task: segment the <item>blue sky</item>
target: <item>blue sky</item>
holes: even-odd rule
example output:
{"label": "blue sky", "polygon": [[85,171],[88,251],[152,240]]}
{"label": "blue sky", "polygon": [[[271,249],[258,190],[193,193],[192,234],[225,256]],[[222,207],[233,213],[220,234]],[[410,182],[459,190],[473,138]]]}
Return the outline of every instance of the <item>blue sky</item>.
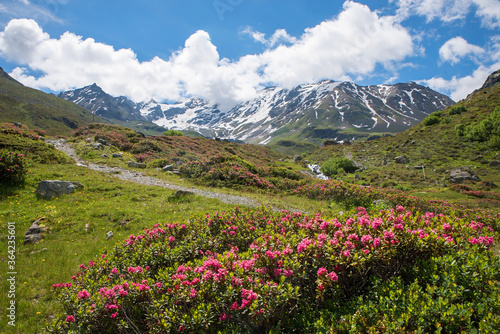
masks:
{"label": "blue sky", "polygon": [[490,73],[500,68],[500,0],[427,0],[303,1],[223,0],[187,1],[153,0],[140,2],[136,0],[109,1],[81,0],[5,0],[0,5],[0,65],[15,78],[28,86],[51,92],[58,92],[96,83],[112,95],[125,95],[136,101],[153,98],[159,101],[173,101],[189,96],[198,96],[227,107],[257,95],[259,90],[268,85],[291,87],[301,83],[315,82],[323,79],[350,80],[362,85],[416,81],[459,100],[480,86]]}

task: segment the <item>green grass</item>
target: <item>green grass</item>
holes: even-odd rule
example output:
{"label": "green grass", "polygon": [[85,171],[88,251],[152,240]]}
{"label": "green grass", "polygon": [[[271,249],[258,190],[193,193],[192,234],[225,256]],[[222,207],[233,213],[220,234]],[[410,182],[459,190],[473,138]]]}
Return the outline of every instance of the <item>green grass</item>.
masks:
{"label": "green grass", "polygon": [[[16,294],[17,310],[16,329],[11,333],[30,333],[40,331],[53,314],[61,310],[51,289],[52,283],[65,282],[77,272],[79,264],[88,262],[105,249],[110,249],[130,234],[135,234],[157,223],[186,221],[192,215],[208,212],[228,210],[232,207],[217,200],[194,196],[182,201],[172,201],[168,199],[175,191],[154,187],[149,187],[118,180],[109,175],[72,165],[45,165],[35,164],[30,167],[31,173],[24,188],[9,196],[3,198],[0,204],[0,225],[5,232],[8,222],[16,222],[16,279],[18,284]],[[39,180],[55,179],[76,181],[82,183],[86,189],[51,200],[36,199],[34,192]],[[46,219],[44,223],[49,229],[41,243],[34,245],[23,245],[24,234],[32,222],[42,217]],[[3,273],[8,272],[6,265],[7,259],[6,234],[2,232],[1,259]],[[0,300],[2,306],[7,305],[8,301],[7,297],[8,283],[3,279]],[[106,240],[106,234],[109,230],[115,234],[111,239]],[[1,327],[6,329],[6,318],[2,317]],[[129,220],[128,224],[121,226],[119,222]],[[88,230],[84,227],[88,223]]]}

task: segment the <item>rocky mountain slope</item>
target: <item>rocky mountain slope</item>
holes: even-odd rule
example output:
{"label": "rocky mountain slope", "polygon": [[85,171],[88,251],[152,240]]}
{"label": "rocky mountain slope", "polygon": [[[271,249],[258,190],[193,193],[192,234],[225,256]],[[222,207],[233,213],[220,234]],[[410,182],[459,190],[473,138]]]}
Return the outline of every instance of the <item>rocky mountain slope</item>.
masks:
{"label": "rocky mountain slope", "polygon": [[397,186],[403,189],[426,185],[443,186],[454,182],[451,171],[459,169],[461,173],[470,175],[467,186],[477,191],[500,186],[500,89],[499,70],[488,77],[482,88],[472,93],[466,98],[453,106],[429,116],[421,123],[394,136],[371,141],[358,142],[351,145],[336,145],[326,146],[308,155],[306,159],[321,164],[330,159],[344,157],[355,161],[363,169],[357,170],[358,177],[354,180],[354,174],[345,175],[346,179],[361,183],[388,187]]}
{"label": "rocky mountain slope", "polygon": [[126,126],[150,135],[157,135],[163,133],[166,129],[149,121],[140,114],[138,105],[124,96],[114,97],[106,93],[96,84],[95,84],[78,89],[59,93],[58,97],[74,103],[90,111],[96,115],[112,123]]}
{"label": "rocky mountain slope", "polygon": [[208,137],[218,137],[244,141],[249,143],[266,144],[282,139],[306,140],[313,143],[320,143],[325,139],[332,139],[338,141],[351,140],[383,133],[395,133],[403,131],[416,124],[432,112],[443,109],[453,104],[452,100],[445,96],[413,82],[393,85],[360,86],[353,83],[327,80],[316,83],[300,85],[292,89],[270,87],[263,90],[257,98],[239,104],[229,110],[224,111],[202,99],[191,98],[172,104],[160,103],[153,100],[136,104],[125,97],[113,97],[105,93],[99,86],[93,85],[59,94],[60,97],[78,104],[109,120],[132,121],[148,121],[167,128],[196,131]]}

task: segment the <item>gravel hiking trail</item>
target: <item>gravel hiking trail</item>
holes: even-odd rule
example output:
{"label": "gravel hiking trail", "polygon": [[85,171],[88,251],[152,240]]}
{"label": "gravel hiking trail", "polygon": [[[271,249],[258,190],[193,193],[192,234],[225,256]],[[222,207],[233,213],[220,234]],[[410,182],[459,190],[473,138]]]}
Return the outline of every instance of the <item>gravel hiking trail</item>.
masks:
{"label": "gravel hiking trail", "polygon": [[247,206],[255,208],[258,207],[263,206],[263,204],[255,200],[241,196],[224,194],[203,190],[192,187],[191,188],[170,184],[153,177],[146,176],[138,172],[122,168],[105,166],[96,164],[82,160],[77,156],[74,149],[68,143],[61,139],[57,140],[46,140],[46,144],[52,144],[57,149],[65,153],[75,160],[78,165],[94,170],[108,173],[114,177],[127,181],[149,186],[156,186],[174,190],[188,191],[200,196],[217,199],[227,204]]}

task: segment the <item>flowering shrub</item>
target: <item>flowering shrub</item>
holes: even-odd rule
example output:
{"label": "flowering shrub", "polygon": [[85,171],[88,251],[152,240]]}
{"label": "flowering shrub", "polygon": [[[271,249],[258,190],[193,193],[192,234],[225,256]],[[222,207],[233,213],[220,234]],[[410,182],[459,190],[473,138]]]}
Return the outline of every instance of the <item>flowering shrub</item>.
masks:
{"label": "flowering shrub", "polygon": [[29,129],[26,125],[16,126],[12,123],[1,123],[0,126],[0,133],[7,134],[15,135],[27,138],[34,140],[41,140],[42,136],[46,135],[46,132],[42,130],[37,130],[39,129],[33,130]]}
{"label": "flowering shrub", "polygon": [[[219,155],[205,161],[197,161],[188,163],[182,166],[179,170],[180,174],[186,177],[195,179],[211,186],[221,186],[237,188],[244,187],[250,187],[270,191],[275,190],[276,186],[269,180],[264,177],[266,174],[263,169],[238,157],[232,157]],[[272,178],[276,180],[277,178]]]}
{"label": "flowering shrub", "polygon": [[28,173],[26,166],[26,159],[22,153],[16,152],[12,152],[9,150],[4,149],[0,151],[0,184],[10,186],[15,186],[20,185],[24,183],[26,174]]}
{"label": "flowering shrub", "polygon": [[344,309],[351,309],[349,313],[332,312],[325,327],[336,332],[350,332],[365,333],[380,332],[399,333],[417,330],[424,333],[444,332],[449,333],[472,333],[477,332],[490,333],[497,332],[500,327],[500,263],[497,257],[490,253],[478,252],[473,246],[468,249],[460,249],[455,253],[432,257],[429,261],[420,263],[408,273],[415,278],[406,282],[398,276],[386,280],[376,279],[370,292],[363,296],[353,300]]}
{"label": "flowering shrub", "polygon": [[[184,224],[174,223],[157,224],[136,236],[132,235],[107,254],[87,265],[83,263],[71,283],[54,284],[54,288],[65,310],[50,327],[50,331],[60,333],[77,332],[83,330],[87,333],[114,333],[145,332],[152,333],[203,332],[216,333],[267,332],[278,329],[283,332],[306,328],[331,307],[331,301],[356,300],[375,279],[385,280],[402,275],[411,277],[412,268],[427,266],[431,258],[473,249],[475,253],[487,253],[493,242],[494,234],[490,228],[481,223],[433,213],[415,214],[399,206],[395,209],[369,214],[362,206],[350,215],[325,218],[320,214],[305,215],[299,212],[272,212],[265,209],[225,212],[193,218]],[[419,329],[408,325],[407,330]]]}

